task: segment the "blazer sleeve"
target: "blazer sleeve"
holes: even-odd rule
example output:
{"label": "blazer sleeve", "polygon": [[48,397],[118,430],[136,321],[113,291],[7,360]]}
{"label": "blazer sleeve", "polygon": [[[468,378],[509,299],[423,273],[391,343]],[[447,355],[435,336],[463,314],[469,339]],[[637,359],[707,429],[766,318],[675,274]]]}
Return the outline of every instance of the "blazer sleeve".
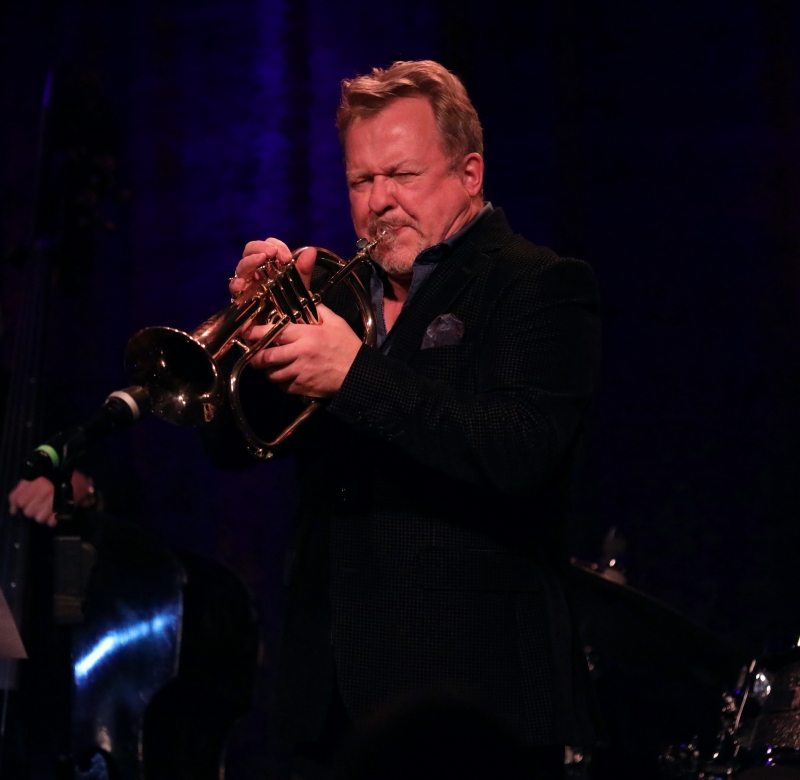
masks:
{"label": "blazer sleeve", "polygon": [[[330,412],[357,428],[395,444],[423,464],[469,483],[492,486],[505,494],[525,496],[535,492],[547,481],[575,440],[597,380],[600,352],[600,334],[597,287],[591,268],[580,260],[554,257],[544,264],[525,264],[488,304],[488,315],[469,362],[453,371],[472,372],[473,382],[443,381],[424,376],[407,363],[362,346],[341,388],[328,406]],[[465,384],[475,389],[465,392]]]}

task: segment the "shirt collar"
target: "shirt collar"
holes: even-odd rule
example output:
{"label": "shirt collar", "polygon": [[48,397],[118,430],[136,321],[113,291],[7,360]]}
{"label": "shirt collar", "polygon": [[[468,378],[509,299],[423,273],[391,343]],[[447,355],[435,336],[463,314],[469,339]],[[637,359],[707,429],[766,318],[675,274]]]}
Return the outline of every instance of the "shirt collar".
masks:
{"label": "shirt collar", "polygon": [[422,250],[415,260],[415,263],[436,263],[452,250],[475,225],[494,210],[491,202],[486,202],[482,209],[465,225],[452,235],[435,245]]}

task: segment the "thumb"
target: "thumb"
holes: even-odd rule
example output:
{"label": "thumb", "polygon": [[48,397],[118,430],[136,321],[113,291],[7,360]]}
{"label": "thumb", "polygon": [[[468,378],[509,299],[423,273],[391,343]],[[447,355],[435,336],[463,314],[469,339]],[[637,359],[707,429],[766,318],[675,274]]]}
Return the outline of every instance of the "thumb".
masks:
{"label": "thumb", "polygon": [[338,314],[322,303],[316,304],[321,323],[338,321],[345,322]]}
{"label": "thumb", "polygon": [[300,251],[296,259],[296,267],[307,289],[311,290],[311,280],[316,261],[317,253],[316,247],[306,247]]}

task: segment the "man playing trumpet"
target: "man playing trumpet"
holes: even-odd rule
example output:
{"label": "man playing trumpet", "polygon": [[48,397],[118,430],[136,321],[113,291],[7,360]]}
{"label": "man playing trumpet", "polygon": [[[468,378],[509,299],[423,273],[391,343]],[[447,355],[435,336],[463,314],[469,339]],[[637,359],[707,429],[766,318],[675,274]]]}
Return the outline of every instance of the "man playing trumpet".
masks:
{"label": "man playing trumpet", "polygon": [[[289,596],[277,691],[280,734],[309,756],[349,722],[358,723],[399,697],[446,689],[477,701],[516,732],[539,766],[558,771],[564,744],[585,745],[594,739],[586,708],[586,668],[563,593],[565,509],[574,456],[598,373],[599,327],[596,284],[588,265],[533,245],[510,230],[502,211],[483,200],[483,130],[461,81],[435,62],[402,62],[344,82],[337,123],[344,150],[352,218],[358,238],[385,236],[373,250],[368,283],[377,318],[378,346],[366,347],[344,318],[322,305],[319,325],[291,324],[251,362],[288,393],[323,399],[325,407],[296,444],[304,494],[287,566]],[[267,258],[289,263],[291,254],[284,242],[271,238],[248,243],[229,288],[237,296]],[[308,248],[297,259],[297,267],[309,287],[316,251]],[[247,336],[255,341],[264,330],[257,325]]]}

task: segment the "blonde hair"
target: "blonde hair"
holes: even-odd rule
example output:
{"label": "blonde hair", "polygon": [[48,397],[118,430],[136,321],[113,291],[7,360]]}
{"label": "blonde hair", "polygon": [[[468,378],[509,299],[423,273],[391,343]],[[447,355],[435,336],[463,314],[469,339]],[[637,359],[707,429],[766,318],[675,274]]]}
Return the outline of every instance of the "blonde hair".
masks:
{"label": "blonde hair", "polygon": [[430,60],[416,61],[396,61],[387,69],[375,68],[368,74],[345,80],[341,83],[342,95],[336,118],[340,141],[344,148],[347,130],[355,119],[377,114],[391,101],[399,97],[423,96],[428,99],[432,107],[444,152],[455,162],[474,151],[483,155],[483,133],[479,118],[460,79],[438,63]]}

